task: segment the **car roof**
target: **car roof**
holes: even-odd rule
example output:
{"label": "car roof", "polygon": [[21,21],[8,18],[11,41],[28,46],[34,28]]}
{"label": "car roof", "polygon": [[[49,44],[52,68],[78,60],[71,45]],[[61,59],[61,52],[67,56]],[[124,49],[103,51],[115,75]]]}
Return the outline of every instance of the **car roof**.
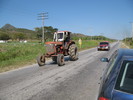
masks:
{"label": "car roof", "polygon": [[57,33],[64,32],[71,32],[69,31],[57,31]]}
{"label": "car roof", "polygon": [[108,41],[102,41],[105,42],[110,42]]}
{"label": "car roof", "polygon": [[125,56],[133,56],[133,49],[126,49],[120,48],[122,49],[118,49],[118,56],[122,57]]}
{"label": "car roof", "polygon": [[110,43],[107,41],[101,41],[103,42],[99,42],[102,43]]}

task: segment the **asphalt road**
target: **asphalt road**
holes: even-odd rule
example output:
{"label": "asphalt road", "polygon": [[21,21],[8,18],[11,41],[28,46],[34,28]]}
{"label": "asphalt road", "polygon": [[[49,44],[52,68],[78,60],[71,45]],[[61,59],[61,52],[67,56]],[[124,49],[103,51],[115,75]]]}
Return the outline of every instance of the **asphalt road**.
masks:
{"label": "asphalt road", "polygon": [[79,53],[79,60],[75,61],[71,61],[70,62],[69,57],[65,57],[65,66],[60,67],[56,64],[54,64],[51,60],[47,61],[45,66],[44,67],[40,67],[36,64],[8,72],[1,73],[0,76],[0,100],[96,100],[100,83],[100,78],[102,75],[107,63],[101,63],[99,59],[103,57],[110,57],[110,56],[115,50],[119,48],[119,43],[113,43],[111,46],[111,50],[109,51],[99,51],[98,52],[96,48],[85,50]]}

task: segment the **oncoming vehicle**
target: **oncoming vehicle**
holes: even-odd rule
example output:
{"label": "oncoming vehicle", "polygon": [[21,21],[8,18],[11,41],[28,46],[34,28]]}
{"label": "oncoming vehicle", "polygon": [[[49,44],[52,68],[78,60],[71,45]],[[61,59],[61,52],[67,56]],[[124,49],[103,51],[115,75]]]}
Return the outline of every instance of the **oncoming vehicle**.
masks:
{"label": "oncoming vehicle", "polygon": [[109,51],[110,49],[110,45],[108,41],[103,41],[105,42],[100,42],[97,48],[98,52],[100,50],[105,50]]}
{"label": "oncoming vehicle", "polygon": [[71,40],[71,32],[67,31],[59,31],[54,33],[54,37],[53,41],[47,42],[45,43],[46,47],[46,54],[44,54],[38,57],[37,60],[39,66],[41,66],[45,65],[45,58],[47,57],[51,57],[54,62],[58,63],[59,66],[63,66],[65,64],[64,61],[64,56],[68,56],[69,55],[71,60],[75,61],[76,60],[78,59],[78,49],[74,41]]}
{"label": "oncoming vehicle", "polygon": [[109,58],[111,59],[106,58],[102,58],[101,61],[104,62],[108,62],[107,67],[102,77],[102,78],[99,91],[99,95],[97,100],[133,100],[133,49],[120,49],[116,51],[115,51],[111,57]]}

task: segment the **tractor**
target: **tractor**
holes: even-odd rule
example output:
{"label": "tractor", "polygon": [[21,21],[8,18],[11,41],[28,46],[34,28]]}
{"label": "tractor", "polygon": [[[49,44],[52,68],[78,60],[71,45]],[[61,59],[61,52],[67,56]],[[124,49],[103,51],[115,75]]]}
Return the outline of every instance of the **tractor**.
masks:
{"label": "tractor", "polygon": [[57,31],[59,32],[55,32],[54,35],[53,41],[49,42],[45,42],[46,50],[46,54],[44,54],[40,56],[37,58],[37,62],[39,66],[44,66],[45,64],[45,60],[46,62],[45,58],[47,58],[51,57],[54,62],[58,64],[58,66],[62,66],[65,65],[64,60],[64,56],[69,56],[70,58],[70,60],[74,61],[78,60],[78,49],[75,42],[71,40],[71,32],[67,31]]}

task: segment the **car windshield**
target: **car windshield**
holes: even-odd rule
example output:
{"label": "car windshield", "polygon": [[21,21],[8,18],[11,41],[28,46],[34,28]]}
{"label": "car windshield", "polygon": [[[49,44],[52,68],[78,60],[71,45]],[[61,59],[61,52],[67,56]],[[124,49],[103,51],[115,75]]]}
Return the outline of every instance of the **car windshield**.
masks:
{"label": "car windshield", "polygon": [[106,42],[100,42],[100,45],[108,45],[110,43]]}
{"label": "car windshield", "polygon": [[63,37],[63,33],[58,33],[57,36],[58,39],[62,39]]}
{"label": "car windshield", "polygon": [[133,61],[124,61],[122,65],[122,67],[120,71],[120,73],[117,80],[115,88],[118,90],[126,92],[131,93],[133,94]]}

